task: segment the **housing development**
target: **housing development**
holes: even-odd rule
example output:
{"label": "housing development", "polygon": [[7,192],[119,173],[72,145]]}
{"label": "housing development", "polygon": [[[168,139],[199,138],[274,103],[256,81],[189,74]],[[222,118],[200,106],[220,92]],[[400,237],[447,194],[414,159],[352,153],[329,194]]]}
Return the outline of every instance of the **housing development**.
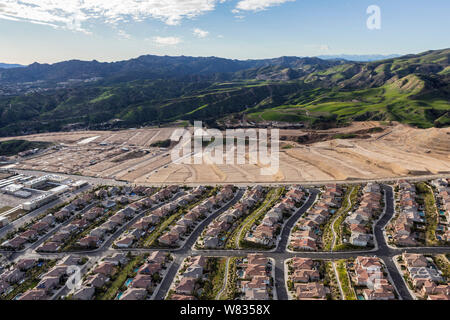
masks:
{"label": "housing development", "polygon": [[249,0],[0,0],[0,300],[3,319],[10,311],[17,319],[53,316],[60,320],[68,315],[104,319],[136,317],[167,320],[222,319],[301,319],[311,317],[355,317],[365,320],[369,315],[390,316],[389,308],[399,305],[402,317],[412,319],[419,308],[447,317],[450,295],[450,1],[388,0],[371,1]]}
{"label": "housing development", "polygon": [[449,237],[450,205],[450,178],[404,178],[362,182],[285,184],[196,184],[142,185],[87,176],[25,171],[11,166],[1,169],[0,192],[0,300],[304,300],[450,300],[450,241]]}

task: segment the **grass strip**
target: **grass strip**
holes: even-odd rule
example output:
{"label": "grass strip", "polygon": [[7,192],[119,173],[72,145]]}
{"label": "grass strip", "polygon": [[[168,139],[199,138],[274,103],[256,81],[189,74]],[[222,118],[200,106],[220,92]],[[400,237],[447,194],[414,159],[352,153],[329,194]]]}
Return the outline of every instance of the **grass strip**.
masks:
{"label": "grass strip", "polygon": [[239,247],[242,247],[245,243],[244,239],[246,235],[251,228],[259,219],[263,217],[268,210],[275,205],[276,201],[280,198],[285,188],[276,188],[278,189],[273,189],[269,191],[268,197],[266,197],[267,201],[266,201],[256,210],[244,220],[241,230],[239,234]]}
{"label": "grass strip", "polygon": [[418,192],[421,200],[422,198],[425,209],[426,226],[425,235],[425,242],[427,246],[433,246],[438,244],[438,241],[436,237],[436,230],[438,222],[438,211],[435,203],[435,199],[432,190],[430,186],[424,182],[419,182],[416,186]]}
{"label": "grass strip", "polygon": [[344,260],[338,260],[336,264],[336,268],[341,286],[344,296],[344,300],[357,300],[356,297],[355,293],[351,284],[351,283],[346,267],[346,261]]}
{"label": "grass strip", "polygon": [[145,257],[141,255],[136,256],[116,274],[114,279],[112,283],[108,288],[106,292],[97,297],[98,300],[114,300],[120,290],[128,278],[132,278],[136,275],[135,268],[143,264]]}
{"label": "grass strip", "polygon": [[179,218],[185,213],[192,209],[203,202],[207,198],[216,193],[217,188],[213,188],[210,192],[194,203],[189,205],[184,208],[180,208],[177,212],[169,217],[160,224],[158,228],[149,235],[144,241],[144,247],[147,248],[154,246],[156,241],[173,222]]}

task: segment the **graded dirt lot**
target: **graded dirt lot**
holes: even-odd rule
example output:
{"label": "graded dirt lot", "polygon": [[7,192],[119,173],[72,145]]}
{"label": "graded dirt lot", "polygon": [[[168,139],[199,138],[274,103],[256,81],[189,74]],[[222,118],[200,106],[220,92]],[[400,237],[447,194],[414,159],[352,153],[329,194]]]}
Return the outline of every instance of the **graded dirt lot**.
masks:
{"label": "graded dirt lot", "polygon": [[67,173],[75,173],[87,176],[118,179],[139,183],[234,183],[257,182],[306,182],[336,180],[375,179],[395,177],[439,174],[446,175],[450,174],[450,128],[442,128],[418,129],[399,124],[388,125],[375,122],[360,122],[344,128],[311,131],[303,130],[280,130],[280,150],[279,154],[280,166],[276,174],[265,176],[260,174],[261,164],[212,164],[207,157],[203,157],[203,164],[182,164],[172,163],[169,150],[149,147],[152,143],[168,139],[175,128],[142,129],[118,131],[57,133],[20,137],[28,140],[50,141],[63,144],[60,150],[53,150],[30,159],[20,161],[15,168]]}

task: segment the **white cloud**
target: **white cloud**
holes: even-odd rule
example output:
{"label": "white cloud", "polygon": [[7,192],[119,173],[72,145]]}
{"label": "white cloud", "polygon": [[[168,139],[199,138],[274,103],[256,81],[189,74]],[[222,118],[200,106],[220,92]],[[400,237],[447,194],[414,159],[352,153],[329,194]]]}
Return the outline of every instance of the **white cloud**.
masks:
{"label": "white cloud", "polygon": [[204,38],[208,36],[209,34],[209,32],[198,28],[196,28],[193,30],[193,34],[197,37],[200,38]]}
{"label": "white cloud", "polygon": [[130,39],[131,37],[132,36],[123,30],[119,30],[118,32],[118,36],[123,39]]}
{"label": "white cloud", "polygon": [[291,2],[296,0],[241,0],[237,3],[236,8],[236,9],[232,11],[235,13],[239,12],[239,10],[246,11],[259,11],[264,10],[272,6],[278,5],[282,4],[286,2]]}
{"label": "white cloud", "polygon": [[181,39],[177,37],[164,37],[156,36],[158,37],[154,37],[153,40],[156,44],[164,46],[171,46],[179,44],[181,41]]}
{"label": "white cloud", "polygon": [[153,18],[161,20],[169,25],[177,25],[185,18],[193,18],[206,12],[214,10],[218,2],[222,3],[225,0],[108,0],[1,0],[0,13],[0,19],[24,21],[40,24],[46,24],[56,28],[61,28],[79,31],[86,32],[83,24],[88,21],[100,21],[105,23],[114,24],[123,21],[141,21],[149,18]]}

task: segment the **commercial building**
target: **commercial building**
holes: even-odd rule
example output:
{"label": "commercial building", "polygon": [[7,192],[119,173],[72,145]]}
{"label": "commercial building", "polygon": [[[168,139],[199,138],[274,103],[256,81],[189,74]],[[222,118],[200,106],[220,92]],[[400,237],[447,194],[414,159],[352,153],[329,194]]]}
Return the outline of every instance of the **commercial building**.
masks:
{"label": "commercial building", "polygon": [[56,199],[58,197],[52,192],[47,192],[34,199],[33,199],[22,204],[22,208],[29,211],[34,210]]}
{"label": "commercial building", "polygon": [[22,198],[27,198],[31,196],[31,193],[27,191],[23,190],[24,186],[20,184],[10,184],[0,189],[2,193],[8,194],[14,196]]}

